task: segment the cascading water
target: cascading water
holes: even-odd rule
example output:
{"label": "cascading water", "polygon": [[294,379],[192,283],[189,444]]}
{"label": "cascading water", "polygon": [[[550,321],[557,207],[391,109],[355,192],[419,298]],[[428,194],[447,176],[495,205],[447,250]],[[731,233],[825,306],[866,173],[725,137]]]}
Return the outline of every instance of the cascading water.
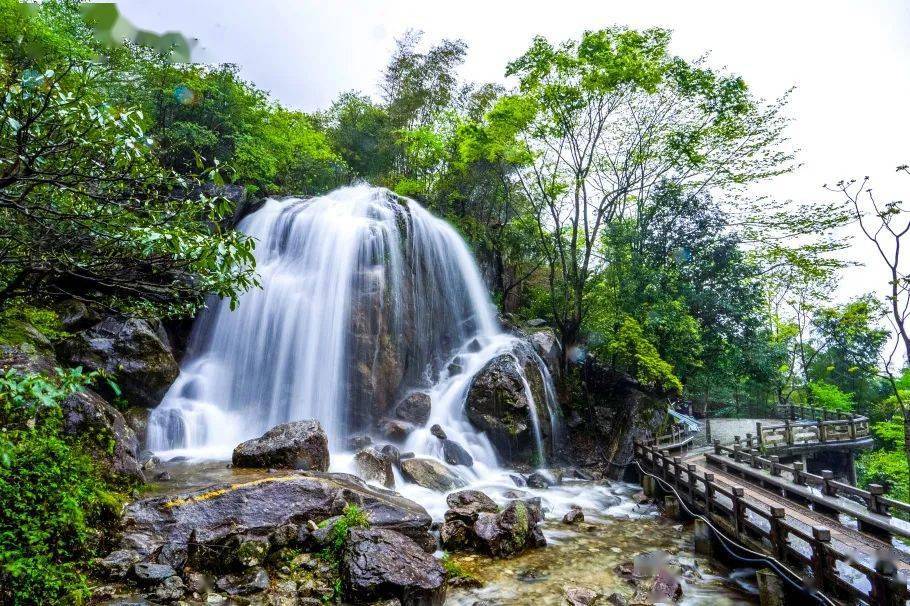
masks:
{"label": "cascading water", "polygon": [[[257,241],[255,254],[262,287],[244,294],[236,311],[225,301],[213,300],[196,325],[180,376],[149,420],[149,447],[154,450],[203,457],[226,458],[238,442],[259,435],[278,423],[309,418],[319,419],[329,436],[332,451],[343,450],[344,438],[353,431],[369,431],[400,396],[417,387],[429,392],[432,401],[430,421],[410,434],[404,448],[441,459],[441,442],[427,428],[437,423],[472,455],[476,464],[468,473],[480,478],[497,466],[496,454],[487,437],[473,428],[465,416],[464,402],[472,378],[490,359],[511,351],[518,339],[501,331],[492,304],[470,252],[453,228],[415,203],[381,189],[358,184],[314,199],[270,200],[238,227]],[[535,355],[545,385],[546,408],[555,427],[553,392],[545,366]],[[535,402],[525,379],[537,449],[542,460],[543,448]],[[458,357],[459,368],[452,370],[453,355]]]}

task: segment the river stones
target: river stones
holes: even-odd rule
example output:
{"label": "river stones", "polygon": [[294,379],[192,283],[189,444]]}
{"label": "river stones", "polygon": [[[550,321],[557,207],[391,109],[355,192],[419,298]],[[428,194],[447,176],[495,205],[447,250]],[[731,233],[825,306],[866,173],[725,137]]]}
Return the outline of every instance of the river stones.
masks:
{"label": "river stones", "polygon": [[445,573],[442,567],[434,557],[423,550],[412,540],[394,531],[379,528],[351,529],[343,553],[341,565],[342,583],[346,600],[356,603],[371,603],[386,599],[398,599],[403,606],[441,606],[445,601],[446,592]]}
{"label": "river stones", "polygon": [[536,489],[547,489],[554,483],[543,474],[539,472],[532,472],[527,479],[527,486]]}
{"label": "river stones", "polygon": [[379,432],[386,438],[395,442],[403,442],[415,427],[413,424],[397,419],[382,419],[378,425]]}
{"label": "river stones", "polygon": [[360,451],[355,456],[355,463],[360,477],[367,481],[375,482],[381,484],[387,488],[394,488],[395,484],[391,458],[376,449],[371,447]]}
{"label": "river stones", "polygon": [[590,606],[594,605],[600,595],[593,590],[585,587],[566,587],[564,590],[564,595],[567,601],[570,606]]}
{"label": "river stones", "polygon": [[433,459],[419,458],[410,458],[400,460],[400,470],[405,479],[410,482],[432,490],[444,492],[465,486],[466,482],[443,464]]}
{"label": "river stones", "polygon": [[564,516],[562,522],[568,525],[574,525],[584,521],[584,514],[582,509],[578,506],[573,505],[570,509]]}
{"label": "river stones", "polygon": [[395,416],[399,419],[413,424],[419,426],[425,425],[429,418],[431,410],[431,399],[428,393],[421,392],[413,392],[400,401],[395,408]]}
{"label": "river stones", "polygon": [[242,443],[234,449],[232,458],[233,466],[240,467],[313,470],[326,472],[329,466],[329,456],[327,436],[317,420],[304,420],[279,425],[271,429],[262,436]]}
{"label": "river stones", "polygon": [[473,526],[477,544],[481,549],[493,557],[508,557],[522,552],[529,548],[546,546],[546,540],[537,524],[543,519],[539,506],[525,501],[516,500],[512,502],[499,514],[481,513]]}
{"label": "river stones", "polygon": [[439,424],[434,424],[430,429],[430,433],[435,437],[441,440],[447,440],[447,434]]}
{"label": "river stones", "polygon": [[442,444],[443,448],[443,458],[445,462],[451,465],[460,465],[470,467],[473,465],[473,458],[460,444],[449,439],[445,439]]}

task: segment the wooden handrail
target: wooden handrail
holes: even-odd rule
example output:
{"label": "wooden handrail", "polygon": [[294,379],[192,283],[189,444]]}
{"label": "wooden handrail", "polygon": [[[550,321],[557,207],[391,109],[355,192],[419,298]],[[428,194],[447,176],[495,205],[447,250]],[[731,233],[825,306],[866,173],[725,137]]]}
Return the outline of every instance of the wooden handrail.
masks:
{"label": "wooden handrail", "polygon": [[[770,552],[781,561],[798,563],[811,571],[815,583],[825,590],[844,598],[878,604],[903,604],[909,595],[906,583],[887,560],[877,560],[875,566],[871,567],[859,561],[841,545],[830,540],[830,531],[822,527],[812,527],[811,535],[787,520],[784,507],[764,506],[743,499],[743,487],[733,486],[729,488],[716,482],[712,473],[698,475],[693,466],[650,443],[635,441],[634,455],[652,473],[673,486],[680,498],[686,500],[690,507],[705,514],[711,521],[731,534],[739,541]],[[705,455],[723,460],[731,456],[737,457],[737,470],[748,476],[756,474],[782,481],[781,472],[788,472],[803,492],[808,491],[802,484],[821,485],[825,491],[849,490],[867,494],[876,506],[891,506],[888,498],[835,481],[826,474],[820,476],[806,472],[798,467],[781,465],[776,457],[769,459],[759,456],[755,451],[745,452],[740,446],[726,447],[715,441],[715,454]],[[837,561],[867,578],[871,588],[868,592],[857,586],[837,565]],[[791,537],[809,546],[811,556],[805,554],[794,545]],[[825,504],[836,506],[837,498],[824,494]],[[749,467],[739,463],[744,457],[748,457]],[[870,503],[870,515],[882,516],[873,511]],[[847,515],[856,514],[845,506]],[[767,467],[772,475],[767,476],[763,473]],[[753,518],[764,520],[759,525]]]}

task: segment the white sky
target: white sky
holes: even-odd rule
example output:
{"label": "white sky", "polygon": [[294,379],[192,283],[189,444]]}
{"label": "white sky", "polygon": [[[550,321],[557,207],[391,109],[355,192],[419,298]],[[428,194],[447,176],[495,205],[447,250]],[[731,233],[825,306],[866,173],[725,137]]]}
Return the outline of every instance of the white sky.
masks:
{"label": "white sky", "polygon": [[[326,108],[340,92],[353,89],[375,95],[379,76],[393,48],[395,38],[409,28],[423,30],[429,43],[445,37],[466,39],[470,47],[462,74],[468,80],[502,82],[505,63],[523,53],[534,35],[541,34],[555,41],[579,36],[582,31],[611,25],[662,26],[674,30],[673,51],[689,59],[710,51],[712,65],[741,74],[760,97],[772,98],[797,85],[790,108],[793,123],[789,134],[804,165],[796,174],[776,179],[766,187],[777,199],[820,200],[830,196],[820,187],[842,177],[871,175],[882,198],[908,198],[910,178],[895,178],[894,167],[910,161],[910,0],[766,0],[762,2],[657,0],[547,1],[461,0],[457,2],[353,0],[282,1],[278,0],[125,0],[117,3],[123,14],[138,27],[159,32],[176,30],[199,39],[193,58],[203,62],[236,62],[244,75],[286,105],[309,111]],[[851,255],[867,261],[869,266],[845,272],[838,298],[879,289],[886,279],[869,244],[858,243]]]}

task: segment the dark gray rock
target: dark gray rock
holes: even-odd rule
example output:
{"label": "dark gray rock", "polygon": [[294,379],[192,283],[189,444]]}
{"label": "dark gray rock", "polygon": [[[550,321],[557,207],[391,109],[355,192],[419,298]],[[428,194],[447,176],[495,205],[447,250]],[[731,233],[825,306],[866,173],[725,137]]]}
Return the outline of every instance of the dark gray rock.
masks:
{"label": "dark gray rock", "polygon": [[525,478],[519,475],[515,474],[509,474],[509,477],[517,487],[523,487],[527,486],[527,482]]}
{"label": "dark gray rock", "polygon": [[344,549],[341,566],[343,588],[346,600],[357,603],[370,603],[385,599],[399,599],[403,606],[441,606],[445,601],[446,591],[445,572],[433,556],[427,553],[411,540],[403,535],[386,529],[351,529]]}
{"label": "dark gray rock", "polygon": [[570,606],[593,606],[596,602],[600,594],[586,587],[566,587],[564,590],[564,595],[567,601]]}
{"label": "dark gray rock", "polygon": [[442,444],[443,448],[443,457],[446,463],[453,465],[460,465],[470,467],[473,465],[473,459],[469,453],[459,444],[449,439],[445,439]]}
{"label": "dark gray rock", "polygon": [[439,537],[442,548],[446,550],[453,551],[468,549],[473,545],[474,536],[472,527],[464,521],[460,519],[448,519],[442,525],[439,530]]}
{"label": "dark gray rock", "polygon": [[373,444],[372,438],[367,435],[355,435],[348,438],[347,445],[350,450],[357,451],[368,447]]}
{"label": "dark gray rock", "polygon": [[559,341],[554,331],[548,328],[544,328],[533,332],[530,336],[530,340],[535,350],[547,367],[548,371],[555,380],[559,376],[561,363],[562,349]]}
{"label": "dark gray rock", "polygon": [[317,523],[340,514],[348,502],[362,508],[373,526],[393,529],[409,536],[426,548],[432,549],[435,541],[429,533],[432,521],[423,507],[392,492],[370,487],[356,477],[344,474],[323,474],[298,472],[287,475],[273,475],[243,483],[218,485],[182,494],[143,499],[127,505],[123,517],[122,549],[134,549],[146,560],[162,559],[160,555],[168,551],[178,554],[182,551],[195,570],[221,570],[237,561],[237,551],[243,542],[255,536],[267,537],[288,524],[298,525],[305,541],[307,522]]}
{"label": "dark gray rock", "polygon": [[481,513],[497,513],[499,509],[498,505],[485,493],[475,490],[463,490],[447,495],[446,502],[449,508],[445,515],[446,520],[456,519],[460,519],[471,524],[473,524]]}
{"label": "dark gray rock", "polygon": [[355,456],[355,463],[360,477],[367,481],[375,482],[381,484],[387,488],[394,488],[395,483],[391,460],[382,453],[374,448],[370,447],[360,451]]}
{"label": "dark gray rock", "polygon": [[554,483],[543,474],[539,472],[532,472],[527,479],[527,485],[532,488],[539,489],[547,489]]}
{"label": "dark gray rock", "polygon": [[133,568],[133,573],[140,585],[149,586],[156,585],[162,582],[169,577],[173,576],[177,573],[171,566],[160,564],[144,562],[137,562]]}
{"label": "dark gray rock", "polygon": [[404,441],[410,433],[414,430],[415,426],[407,422],[395,419],[382,419],[379,423],[378,427],[379,431],[385,438],[399,443]]}
{"label": "dark gray rock", "polygon": [[418,426],[424,426],[429,418],[431,410],[431,399],[428,393],[421,392],[413,392],[407,396],[398,403],[395,409],[395,416],[400,419]]}
{"label": "dark gray rock", "polygon": [[219,579],[216,583],[217,588],[231,596],[246,596],[261,592],[269,588],[269,577],[265,569],[259,567],[252,568],[241,573],[227,575]]}
{"label": "dark gray rock", "polygon": [[[544,444],[548,444],[552,431],[546,404],[546,392],[543,379],[534,353],[526,342],[518,342],[511,353],[499,355],[488,362],[471,380],[465,405],[465,411],[470,422],[479,430],[485,433],[504,461],[515,463],[526,462],[533,457],[535,440],[530,419],[532,404],[536,412]],[[525,385],[526,378],[533,401],[529,400]]]}
{"label": "dark gray rock", "polygon": [[68,332],[72,333],[89,327],[99,322],[102,319],[98,313],[83,302],[75,299],[67,299],[55,305],[54,309],[64,329]]}
{"label": "dark gray rock", "polygon": [[391,444],[385,444],[381,449],[381,453],[394,465],[398,465],[402,457],[400,450],[395,446]]}
{"label": "dark gray rock", "polygon": [[[96,439],[82,442],[94,445],[92,449],[93,458],[97,461],[103,461],[107,467],[116,473],[132,477],[141,481],[145,479],[138,459],[139,443],[135,433],[129,426],[121,413],[94,391],[87,389],[68,396],[61,404],[63,415],[63,429],[66,434],[78,438],[92,437]],[[110,437],[112,442],[97,439],[102,436]]]}
{"label": "dark gray rock", "polygon": [[564,515],[562,522],[569,525],[574,525],[584,521],[584,516],[583,512],[581,508],[576,506],[572,506],[568,512]]}
{"label": "dark gray rock", "polygon": [[153,594],[156,599],[165,602],[170,602],[178,600],[184,596],[186,589],[183,581],[180,577],[175,575],[167,578],[155,588]]}
{"label": "dark gray rock", "polygon": [[[158,323],[154,325],[147,320],[136,318],[123,319],[108,317],[92,327],[81,331],[62,342],[58,348],[58,355],[61,361],[72,366],[81,366],[88,371],[103,370],[113,377],[126,399],[132,404],[148,407],[156,406],[179,373],[179,368],[165,333]],[[105,391],[103,395],[110,397],[114,395]]]}
{"label": "dark gray rock", "polygon": [[401,472],[406,480],[432,490],[444,492],[465,486],[466,482],[443,464],[433,459],[415,458],[401,460],[400,465]]}
{"label": "dark gray rock", "polygon": [[271,429],[262,436],[242,443],[233,450],[232,463],[236,467],[302,469],[316,471],[327,471],[329,466],[329,456],[327,436],[317,420],[304,420],[279,425]]}
{"label": "dark gray rock", "polygon": [[97,560],[99,566],[104,572],[105,577],[111,579],[122,579],[126,577],[133,568],[134,565],[141,560],[140,555],[134,550],[116,550],[104,558]]}
{"label": "dark gray rock", "polygon": [[430,432],[431,434],[441,440],[447,440],[447,435],[439,424],[435,424],[431,427]]}
{"label": "dark gray rock", "polygon": [[478,544],[485,552],[494,557],[508,557],[522,552],[529,548],[545,546],[546,541],[538,525],[542,518],[540,508],[525,501],[513,501],[499,514],[481,513],[474,526],[474,532]]}

